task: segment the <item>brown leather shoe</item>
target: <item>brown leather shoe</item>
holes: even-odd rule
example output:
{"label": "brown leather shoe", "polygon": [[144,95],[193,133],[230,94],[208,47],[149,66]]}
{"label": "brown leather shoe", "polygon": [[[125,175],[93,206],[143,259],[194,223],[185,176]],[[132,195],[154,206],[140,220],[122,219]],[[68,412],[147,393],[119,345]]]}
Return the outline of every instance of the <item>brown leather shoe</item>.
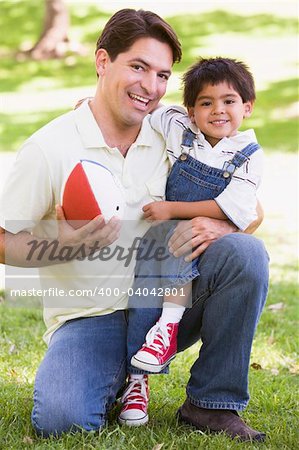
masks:
{"label": "brown leather shoe", "polygon": [[187,398],[183,405],[178,410],[178,419],[193,426],[202,431],[220,432],[222,431],[226,433],[229,437],[238,439],[242,441],[264,441],[266,437],[265,433],[260,432],[250,428],[238,415],[237,411],[213,409],[206,409],[198,407],[190,403],[190,402]]}

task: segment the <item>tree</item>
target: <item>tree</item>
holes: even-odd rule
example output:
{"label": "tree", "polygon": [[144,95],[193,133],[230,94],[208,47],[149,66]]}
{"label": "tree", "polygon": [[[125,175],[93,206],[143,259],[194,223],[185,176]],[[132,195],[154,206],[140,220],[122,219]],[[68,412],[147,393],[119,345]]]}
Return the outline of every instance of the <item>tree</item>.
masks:
{"label": "tree", "polygon": [[69,51],[81,54],[84,54],[84,48],[78,43],[71,42],[68,36],[70,24],[70,19],[68,9],[64,0],[45,0],[45,14],[43,30],[41,35],[35,45],[30,49],[21,53],[25,56],[30,57],[35,60],[40,60],[56,58],[61,58]]}

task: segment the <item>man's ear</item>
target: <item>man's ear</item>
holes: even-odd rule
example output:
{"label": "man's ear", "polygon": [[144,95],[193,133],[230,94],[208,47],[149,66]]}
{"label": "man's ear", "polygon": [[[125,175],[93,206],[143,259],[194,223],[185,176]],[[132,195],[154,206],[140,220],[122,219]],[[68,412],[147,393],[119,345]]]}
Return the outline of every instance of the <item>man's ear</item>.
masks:
{"label": "man's ear", "polygon": [[192,123],[195,123],[194,114],[194,107],[187,107],[188,115]]}
{"label": "man's ear", "polygon": [[251,101],[244,103],[244,113],[243,117],[246,118],[250,117],[251,114],[253,110],[253,102]]}
{"label": "man's ear", "polygon": [[108,54],[106,50],[102,48],[101,48],[97,50],[96,55],[95,61],[96,65],[96,70],[98,75],[100,76],[104,75],[107,64],[110,59]]}

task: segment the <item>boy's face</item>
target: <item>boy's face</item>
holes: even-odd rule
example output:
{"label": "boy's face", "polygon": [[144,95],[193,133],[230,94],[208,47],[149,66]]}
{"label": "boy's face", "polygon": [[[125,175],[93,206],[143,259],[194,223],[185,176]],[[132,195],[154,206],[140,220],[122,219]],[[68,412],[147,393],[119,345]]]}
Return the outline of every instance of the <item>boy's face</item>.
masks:
{"label": "boy's face", "polygon": [[222,138],[235,136],[244,118],[250,116],[253,108],[253,103],[249,102],[243,103],[241,96],[235,89],[226,82],[222,82],[216,85],[206,84],[202,90],[198,94],[194,107],[188,109],[189,115],[191,119],[205,136],[208,142],[213,146],[217,144]]}

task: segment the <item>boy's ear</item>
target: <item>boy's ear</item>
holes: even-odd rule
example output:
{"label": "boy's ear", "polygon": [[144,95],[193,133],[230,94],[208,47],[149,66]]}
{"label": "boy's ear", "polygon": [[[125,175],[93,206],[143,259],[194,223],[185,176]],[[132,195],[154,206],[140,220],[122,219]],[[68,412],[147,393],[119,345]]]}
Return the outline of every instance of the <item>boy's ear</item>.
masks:
{"label": "boy's ear", "polygon": [[194,114],[194,107],[187,107],[188,115],[192,123],[195,123]]}
{"label": "boy's ear", "polygon": [[108,54],[106,50],[102,48],[100,48],[96,53],[95,64],[96,62],[96,70],[98,75],[100,76],[104,75],[107,64],[110,59]]}
{"label": "boy's ear", "polygon": [[251,114],[253,110],[253,102],[251,101],[244,103],[244,116],[242,117],[246,118],[250,117]]}

